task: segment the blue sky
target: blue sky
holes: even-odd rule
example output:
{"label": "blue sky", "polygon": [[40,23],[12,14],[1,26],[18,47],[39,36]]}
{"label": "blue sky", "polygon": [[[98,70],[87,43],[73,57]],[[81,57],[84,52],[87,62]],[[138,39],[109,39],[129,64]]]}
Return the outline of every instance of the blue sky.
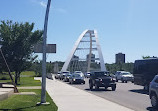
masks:
{"label": "blue sky", "polygon": [[[81,33],[86,29],[97,29],[100,43],[105,63],[115,63],[115,53],[121,52],[126,54],[126,62],[134,62],[134,60],[143,58],[141,56],[158,56],[158,20],[158,0],[52,0],[50,12],[49,17],[48,34],[47,43],[52,43],[57,44],[57,54],[48,54],[47,61],[65,61],[71,50],[76,41]],[[47,0],[1,0],[0,7],[0,20],[12,20],[15,22],[35,22],[35,29],[43,29],[44,19],[46,7]]]}

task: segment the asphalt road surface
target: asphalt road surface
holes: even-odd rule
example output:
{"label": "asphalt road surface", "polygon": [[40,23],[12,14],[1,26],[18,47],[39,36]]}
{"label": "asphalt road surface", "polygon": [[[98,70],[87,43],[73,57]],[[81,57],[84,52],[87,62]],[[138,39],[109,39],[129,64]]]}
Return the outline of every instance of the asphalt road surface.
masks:
{"label": "asphalt road surface", "polygon": [[[144,91],[142,86],[134,85],[134,84],[130,82],[126,83],[117,82],[117,86],[116,91],[111,91],[111,90],[110,86],[106,91],[104,88],[100,88],[100,89],[96,91],[96,90],[91,91],[90,89],[89,91],[89,87],[88,80],[90,79],[86,79],[86,83],[84,84],[75,84],[71,85],[73,86],[80,89],[88,92],[98,96],[106,99],[116,103],[124,106],[134,110],[137,111],[156,111],[151,107],[150,98],[149,100],[149,95]],[[69,84],[68,82],[67,84]]]}

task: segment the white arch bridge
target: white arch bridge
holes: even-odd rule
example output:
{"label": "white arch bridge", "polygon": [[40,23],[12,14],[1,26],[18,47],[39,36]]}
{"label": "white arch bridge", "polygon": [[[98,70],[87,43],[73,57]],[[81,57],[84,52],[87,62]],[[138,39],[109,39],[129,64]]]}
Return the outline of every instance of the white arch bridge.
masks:
{"label": "white arch bridge", "polygon": [[106,71],[106,67],[105,66],[103,57],[100,45],[98,39],[97,31],[95,30],[86,30],[82,32],[82,33],[79,37],[74,46],[72,50],[64,64],[61,71],[68,71],[72,72],[76,71],[89,72],[95,70],[102,71]]}

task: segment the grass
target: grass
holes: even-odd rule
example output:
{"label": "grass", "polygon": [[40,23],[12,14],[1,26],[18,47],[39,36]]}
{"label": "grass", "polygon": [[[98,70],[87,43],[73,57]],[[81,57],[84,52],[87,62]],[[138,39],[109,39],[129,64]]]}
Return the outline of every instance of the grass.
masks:
{"label": "grass", "polygon": [[31,86],[41,86],[41,84],[40,80],[34,80],[34,77],[21,77],[20,80],[19,85],[16,86],[20,87]]}
{"label": "grass", "polygon": [[21,73],[21,75],[25,75],[34,77],[35,76],[36,76],[35,72],[31,71],[25,71]]}
{"label": "grass", "polygon": [[[48,94],[47,92],[46,95],[46,101],[50,103],[50,105],[43,105],[37,106],[36,103],[41,101],[41,89],[19,89],[19,92],[34,92],[38,95],[13,95],[7,99],[2,101],[0,101],[0,111],[57,111],[58,108],[57,107],[51,98]],[[18,87],[35,86],[41,86],[41,82],[38,80],[34,80],[34,78],[33,77],[29,77],[25,76],[27,77],[23,76],[25,77],[20,77],[20,81],[18,86],[17,84]],[[28,75],[33,76],[34,74],[33,72],[27,71],[28,72],[23,72],[22,75]],[[0,82],[9,82],[12,80],[0,80]]]}
{"label": "grass", "polygon": [[[35,76],[35,73],[32,71],[24,71],[26,72],[22,72],[21,75],[25,76],[24,77],[20,77],[20,83],[19,81],[17,86],[19,87],[30,86],[40,86],[41,84],[42,83],[38,80],[34,80],[33,76]],[[8,74],[2,76],[6,76],[10,79],[8,80],[0,80],[0,82],[11,82],[10,78]],[[1,78],[1,74],[0,76]]]}
{"label": "grass", "polygon": [[6,100],[0,101],[0,110],[5,111],[9,111],[7,110],[12,111],[57,111],[57,107],[53,101],[48,94],[47,92],[46,95],[46,101],[50,103],[50,105],[43,105],[37,106],[36,103],[39,102],[40,102],[41,93],[41,89],[27,89],[23,90],[18,90],[21,92],[34,92],[38,95],[13,95],[9,98]]}

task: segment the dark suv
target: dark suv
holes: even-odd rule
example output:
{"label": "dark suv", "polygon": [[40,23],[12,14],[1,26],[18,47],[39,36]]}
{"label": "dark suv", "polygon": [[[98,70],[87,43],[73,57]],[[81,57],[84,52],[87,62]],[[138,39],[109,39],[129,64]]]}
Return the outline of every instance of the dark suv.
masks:
{"label": "dark suv", "polygon": [[153,107],[158,109],[158,75],[156,75],[152,81],[150,83],[149,91],[149,95],[151,100],[151,104]]}
{"label": "dark suv", "polygon": [[106,88],[111,87],[113,92],[114,91],[116,90],[116,84],[114,79],[113,81],[113,79],[109,74],[109,72],[103,71],[99,71],[95,72],[91,72],[90,78],[89,81],[89,87],[92,91],[93,87],[94,86],[96,90],[100,88],[98,87],[105,87],[105,89],[108,89]]}

